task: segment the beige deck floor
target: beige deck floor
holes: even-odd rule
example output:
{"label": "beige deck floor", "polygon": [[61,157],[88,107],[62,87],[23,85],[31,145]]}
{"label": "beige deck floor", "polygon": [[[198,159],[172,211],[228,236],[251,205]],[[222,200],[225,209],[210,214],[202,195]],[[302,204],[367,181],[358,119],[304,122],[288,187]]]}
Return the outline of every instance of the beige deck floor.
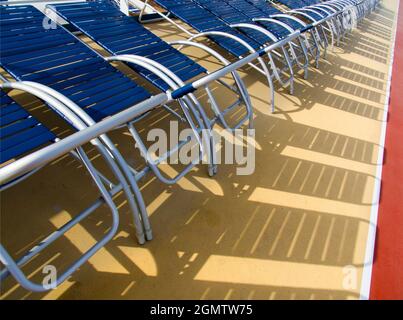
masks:
{"label": "beige deck floor", "polygon": [[[121,211],[121,225],[116,237],[58,288],[47,293],[32,293],[23,289],[10,277],[1,285],[1,299],[302,299],[337,299],[358,298],[370,217],[379,146],[393,33],[398,0],[385,0],[383,7],[369,17],[325,60],[321,60],[319,70],[311,68],[308,81],[297,75],[294,97],[289,95],[286,89],[276,90],[276,112],[272,115],[266,103],[268,91],[263,77],[252,71],[240,73],[246,83],[254,105],[257,149],[255,174],[248,176],[236,176],[235,166],[221,164],[217,177],[209,178],[204,167],[199,166],[177,184],[167,188],[151,176],[141,183],[154,232],[154,240],[142,246],[135,242],[131,219],[123,196],[116,197]],[[49,166],[24,183],[3,193],[1,200],[1,241],[16,257],[80,210],[94,193],[77,162],[64,158]],[[46,264],[53,264],[62,269],[107,230],[110,221],[108,211],[103,209],[69,232],[45,253],[38,256],[23,270],[35,279]],[[184,35],[167,23],[148,26],[159,35],[169,40],[184,39]],[[116,131],[111,136],[123,152],[131,159],[130,138]],[[186,51],[210,70],[217,68],[217,64],[198,51]],[[357,271],[357,283],[346,280],[346,274],[353,269]],[[172,174],[172,168],[166,168],[167,174]]]}

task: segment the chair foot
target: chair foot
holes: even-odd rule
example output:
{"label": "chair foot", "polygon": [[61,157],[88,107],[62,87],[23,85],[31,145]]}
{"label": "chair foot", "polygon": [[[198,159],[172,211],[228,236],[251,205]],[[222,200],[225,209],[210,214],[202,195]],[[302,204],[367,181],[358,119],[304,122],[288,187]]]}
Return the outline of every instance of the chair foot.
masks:
{"label": "chair foot", "polygon": [[293,79],[291,79],[289,89],[289,93],[292,95],[294,95],[294,84]]}
{"label": "chair foot", "polygon": [[208,168],[208,174],[211,178],[212,177],[217,174],[218,170],[218,166],[216,165],[209,165]]}
{"label": "chair foot", "polygon": [[138,234],[136,235],[138,243],[141,245],[145,244],[146,241],[145,236],[144,234]]}
{"label": "chair foot", "polygon": [[147,241],[151,241],[153,238],[152,230],[150,229],[151,230],[146,230],[145,235]]}

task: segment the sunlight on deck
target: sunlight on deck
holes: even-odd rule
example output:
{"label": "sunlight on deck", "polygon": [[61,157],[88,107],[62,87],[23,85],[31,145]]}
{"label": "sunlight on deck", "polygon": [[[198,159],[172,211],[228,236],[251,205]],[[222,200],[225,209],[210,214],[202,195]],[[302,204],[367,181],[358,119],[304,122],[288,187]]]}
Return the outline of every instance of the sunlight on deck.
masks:
{"label": "sunlight on deck", "polygon": [[369,203],[365,206],[358,204],[350,203],[334,200],[319,198],[311,196],[292,193],[259,187],[254,190],[249,199],[251,201],[292,208],[310,211],[315,211],[319,212],[326,208],[327,213],[343,217],[347,217],[359,219],[366,221],[368,220],[368,207]]}
{"label": "sunlight on deck", "polygon": [[[124,274],[129,274],[129,271],[122,266],[105,247],[96,252],[98,253],[91,258],[90,257],[89,263],[93,266],[95,270],[102,272],[110,272]],[[65,234],[65,236],[71,243],[76,249],[83,253],[96,243],[96,241],[92,235],[82,226],[78,225]],[[68,222],[72,217],[68,212],[64,211],[54,216],[51,220],[51,222],[54,226],[58,228]]]}
{"label": "sunlight on deck", "polygon": [[[208,259],[199,272],[195,275],[195,280],[202,281],[209,281],[239,284],[245,284],[263,286],[269,286],[303,288],[317,290],[344,290],[342,285],[345,274],[342,267],[330,266],[314,266],[310,264],[275,261],[264,259],[258,259],[234,257],[217,255],[212,255]],[[249,272],[252,265],[253,272]],[[357,294],[357,290],[351,292]]]}

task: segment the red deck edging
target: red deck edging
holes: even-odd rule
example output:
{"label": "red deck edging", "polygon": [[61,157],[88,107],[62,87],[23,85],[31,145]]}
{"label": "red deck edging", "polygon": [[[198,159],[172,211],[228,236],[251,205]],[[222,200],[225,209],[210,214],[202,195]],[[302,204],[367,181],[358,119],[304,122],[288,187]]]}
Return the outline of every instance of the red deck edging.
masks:
{"label": "red deck edging", "polygon": [[386,133],[384,160],[382,174],[381,191],[378,218],[374,260],[371,283],[370,299],[403,299],[403,4],[401,4],[398,15],[397,30],[394,55],[394,59],[389,106],[389,112]]}

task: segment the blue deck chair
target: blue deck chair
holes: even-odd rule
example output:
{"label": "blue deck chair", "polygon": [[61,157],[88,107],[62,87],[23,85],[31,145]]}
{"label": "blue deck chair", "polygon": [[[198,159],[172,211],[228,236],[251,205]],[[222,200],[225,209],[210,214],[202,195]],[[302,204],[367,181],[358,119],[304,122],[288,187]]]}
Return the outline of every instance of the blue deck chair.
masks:
{"label": "blue deck chair", "polygon": [[[74,158],[82,163],[99,192],[99,198],[69,221],[42,240],[35,246],[24,254],[18,260],[14,259],[4,246],[0,242],[0,260],[4,267],[0,273],[0,282],[11,274],[26,290],[42,292],[55,287],[65,280],[75,271],[115,236],[119,222],[118,210],[111,197],[123,189],[128,190],[128,186],[120,170],[106,149],[97,138],[91,141],[94,148],[98,150],[101,157],[109,166],[118,183],[107,186],[111,181],[97,170],[81,146],[69,152]],[[35,157],[28,160],[26,156],[37,151],[44,151],[46,146],[59,140],[56,135],[21,106],[7,95],[6,91],[15,89],[24,91],[33,95],[64,113],[65,118],[80,124],[80,119],[66,109],[64,105],[44,92],[25,82],[15,83],[7,82],[0,84],[0,162],[2,171],[8,171],[12,178],[0,186],[2,192],[27,179],[41,169],[43,165],[39,166],[35,163]],[[63,235],[90,215],[104,204],[110,210],[112,217],[112,223],[107,233],[71,264],[66,267],[63,272],[59,272],[54,282],[45,286],[27,278],[21,268]],[[27,173],[22,174],[10,167],[16,159],[20,159],[31,165],[32,170]],[[3,19],[3,14],[0,26],[4,27],[7,19]],[[82,129],[86,127],[81,121]],[[18,199],[9,199],[10,202]]]}
{"label": "blue deck chair", "polygon": [[[116,61],[128,55],[142,56],[156,61],[168,69],[170,73],[164,76],[178,78],[180,87],[187,81],[197,77],[207,75],[207,70],[162,40],[144,27],[133,18],[125,15],[109,3],[95,1],[90,2],[53,5],[47,6],[72,25],[105,49],[114,56],[113,60]],[[205,90],[210,99],[214,115],[214,119],[207,119],[207,115],[203,113],[204,124],[210,129],[216,121],[227,129],[235,129],[247,122],[252,128],[252,107],[246,94],[247,90],[239,76],[233,72],[234,87],[229,87],[238,97],[236,101],[221,109],[213,93],[207,85]],[[162,91],[166,91],[170,88],[167,83],[148,70],[138,65],[129,64],[132,68]],[[230,125],[225,116],[232,110],[237,111],[236,107],[245,108],[245,116]],[[196,97],[192,99],[198,103]]]}
{"label": "blue deck chair", "polygon": [[[173,15],[192,27],[197,33],[192,33],[183,28],[171,19],[148,4],[146,5],[165,19],[190,35],[190,40],[206,37],[215,43],[224,50],[237,58],[241,58],[252,52],[255,52],[261,48],[262,44],[236,29],[231,27],[226,23],[215,15],[191,0],[156,0],[155,2]],[[267,55],[269,62],[265,62],[261,57],[257,59],[258,65],[251,63],[248,65],[265,76],[269,85],[272,110],[274,110],[274,91],[273,80],[278,80],[284,86],[286,86],[292,85],[293,77],[292,65],[288,61],[284,67],[277,67],[270,51]],[[290,92],[293,88],[290,86]],[[261,34],[257,33],[260,38]]]}
{"label": "blue deck chair", "polygon": [[[318,39],[320,39],[319,43],[323,46],[322,47],[331,45],[334,49],[334,45],[339,42],[340,36],[339,38],[338,30],[334,24],[334,19],[327,20],[326,18],[331,14],[329,13],[325,13],[319,10],[305,6],[291,9],[285,12],[286,13],[297,17],[302,20],[307,21],[307,23],[319,23],[317,27],[317,31]],[[260,2],[260,0],[247,0],[252,1]],[[325,23],[320,23],[320,22],[326,19]]]}
{"label": "blue deck chair", "polygon": [[326,5],[329,4],[329,5],[333,4],[338,5],[344,7],[349,6],[354,9],[351,13],[355,15],[358,20],[360,20],[373,11],[376,7],[379,1],[375,0],[340,0],[326,1],[313,3],[313,0],[312,1],[312,3],[308,4],[313,6],[316,5],[322,4]]}
{"label": "blue deck chair", "polygon": [[334,13],[340,13],[336,16],[336,20],[338,23],[339,31],[343,35],[352,30],[363,17],[371,11],[367,11],[367,4],[371,2],[371,0],[333,0],[331,1],[318,2],[310,1],[312,2],[306,1],[310,4],[305,7],[329,12]]}
{"label": "blue deck chair", "polygon": [[[105,20],[110,20],[110,16],[108,16],[108,11],[114,11],[113,15],[116,15],[117,10],[107,6],[105,3],[94,2],[90,5],[85,5],[85,9],[83,9],[84,6],[76,6],[80,11],[79,16],[83,15],[83,10],[92,14],[91,18],[93,18],[96,23],[99,24],[101,19]],[[79,24],[81,19],[86,23],[85,19],[76,16],[73,8],[69,5],[67,9],[64,5],[59,5],[55,8],[57,8],[62,16],[68,18],[70,22],[74,19],[73,23],[76,25]],[[275,38],[271,39],[265,35],[255,30],[248,29],[246,35],[251,38],[261,46],[262,46],[268,43],[268,41],[273,42],[279,40]],[[79,29],[92,38],[114,54],[118,54],[117,50],[110,50],[110,45],[105,44],[101,44],[102,41],[97,41],[99,38],[99,34],[95,34],[86,28],[86,26],[84,26]],[[145,29],[131,18],[121,14],[119,24],[130,25],[134,30],[134,25],[135,23],[137,28],[142,28],[145,30],[143,32],[151,33]],[[95,7],[97,8],[97,12],[91,12],[89,11]],[[201,3],[197,3],[202,7],[203,7]],[[88,8],[91,6],[91,9]],[[130,45],[130,42],[127,44]]]}
{"label": "blue deck chair", "polygon": [[336,34],[337,38],[339,39],[346,34],[346,33],[350,28],[350,24],[346,21],[351,19],[352,11],[344,12],[345,5],[332,3],[329,2],[323,3],[322,2],[310,5],[307,4],[301,0],[297,1],[289,0],[278,0],[278,1],[294,11],[296,10],[309,9],[314,10],[315,12],[325,16],[335,15],[331,21],[334,23],[333,30]]}
{"label": "blue deck chair", "polygon": [[[53,95],[62,95],[74,102],[75,111],[89,125],[134,105],[151,96],[148,92],[108,63],[95,52],[61,27],[47,29],[43,27],[44,15],[32,6],[7,6],[0,8],[0,20],[1,30],[0,39],[1,49],[0,66],[17,80],[21,81],[36,82],[48,87]],[[174,183],[193,168],[197,163],[189,163],[175,178],[167,177],[159,170],[160,159],[151,162],[146,147],[135,127],[136,119],[128,120],[127,125],[132,136],[145,158],[147,164],[143,170],[135,170],[127,165],[121,164],[126,177],[130,183],[136,203],[140,212],[140,217],[136,215],[135,207],[133,214],[136,223],[141,220],[144,228],[136,228],[136,234],[139,242],[144,243],[144,237],[151,239],[151,229],[143,199],[136,182],[148,172],[152,171],[162,182],[170,184]],[[201,138],[196,136],[199,128],[204,128],[202,121],[191,102],[183,99],[179,105],[183,113],[187,124],[191,128],[196,140],[201,145]],[[179,148],[189,141],[182,141]]]}
{"label": "blue deck chair", "polygon": [[[278,0],[276,1],[291,9],[284,12],[286,13],[297,16],[302,19],[306,19],[312,22],[317,22],[329,17],[334,13],[329,10],[325,10],[320,8],[311,7],[307,5],[301,0],[297,1],[283,0]],[[337,17],[334,17],[329,20],[327,18],[325,24],[320,24],[321,34],[323,35],[322,39],[327,43],[331,42],[331,47],[334,48],[334,45],[339,43],[341,36],[341,32],[339,27],[339,22]],[[263,2],[266,0],[249,0],[247,1],[259,2]],[[329,42],[328,38],[332,39]]]}
{"label": "blue deck chair", "polygon": [[0,146],[0,163],[3,164],[12,159],[51,142],[56,138],[54,134],[13,100],[7,96],[5,92],[2,89],[0,95],[1,100],[0,137],[1,141]]}
{"label": "blue deck chair", "polygon": [[[261,23],[267,22],[267,18],[274,20],[280,23],[280,22],[290,30],[298,30],[314,23],[315,27],[307,32],[302,33],[309,49],[309,53],[314,58],[317,66],[321,52],[320,48],[324,49],[324,57],[328,46],[328,40],[326,35],[323,31],[323,25],[328,23],[323,15],[322,17],[317,16],[315,20],[311,17],[304,17],[291,11],[287,12],[283,12],[276,8],[270,3],[263,0],[225,0],[228,2],[234,7],[245,10],[244,12],[254,18],[254,21]],[[250,13],[258,14],[255,18]],[[255,13],[257,9],[259,13]],[[306,34],[310,34],[309,38]],[[251,9],[255,7],[255,10]]]}
{"label": "blue deck chair", "polygon": [[[256,6],[246,0],[225,0],[225,2],[243,16],[247,16],[250,23],[254,23],[266,29],[277,37],[278,39],[282,39],[295,31],[307,26],[305,22],[291,15],[287,16],[283,15],[281,11],[269,6],[264,6],[265,9],[261,9],[262,6]],[[310,53],[317,66],[320,56],[319,42],[326,51],[327,44],[326,42],[322,43],[320,37],[314,38],[316,31],[316,27],[307,31],[312,37],[307,37],[306,32],[301,33],[301,35],[298,39],[297,43],[293,42],[290,43],[290,48],[293,59],[305,72],[307,76],[308,63],[309,63],[308,53]],[[314,39],[319,41],[309,41],[309,39]],[[304,61],[298,59],[302,57]],[[313,21],[309,21],[311,24]]]}
{"label": "blue deck chair", "polygon": [[[219,18],[232,28],[236,28],[252,39],[258,42],[263,46],[272,43],[276,42],[294,32],[295,30],[289,31],[284,25],[276,24],[277,20],[262,23],[253,21],[253,18],[259,18],[257,16],[253,16],[251,12],[244,11],[233,6],[228,1],[212,0],[191,0],[193,1]],[[287,65],[291,68],[298,65],[304,72],[306,78],[307,77],[308,67],[308,56],[304,41],[296,42],[300,45],[290,41],[287,47],[282,47],[282,51],[278,52],[274,55],[271,56],[276,59],[280,58],[279,62]],[[277,36],[282,31],[282,37]],[[272,32],[277,30],[277,35]],[[262,15],[258,16],[262,19]],[[299,36],[298,40],[302,40]]]}

